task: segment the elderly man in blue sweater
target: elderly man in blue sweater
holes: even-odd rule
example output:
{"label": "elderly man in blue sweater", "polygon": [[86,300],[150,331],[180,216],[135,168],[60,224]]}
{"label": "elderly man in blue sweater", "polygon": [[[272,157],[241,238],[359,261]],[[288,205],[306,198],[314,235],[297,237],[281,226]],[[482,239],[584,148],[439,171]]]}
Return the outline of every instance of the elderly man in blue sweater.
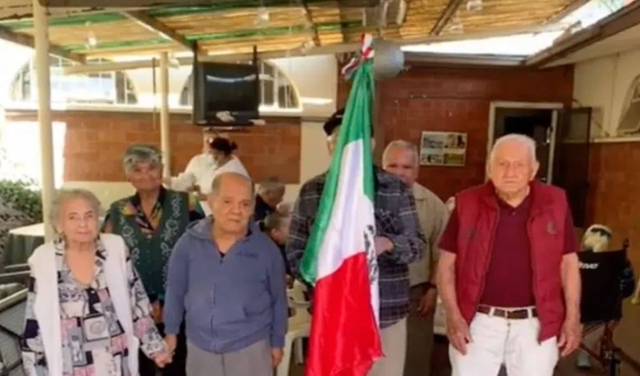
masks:
{"label": "elderly man in blue sweater", "polygon": [[186,324],[187,346],[187,376],[271,376],[274,368],[281,360],[288,317],[284,264],[279,250],[276,245],[253,224],[254,195],[252,182],[245,176],[234,173],[224,173],[215,178],[208,200],[213,215],[196,223],[183,235],[174,247],[169,263],[168,277],[164,316],[167,337],[166,341],[170,350],[175,347],[176,339],[184,315]]}

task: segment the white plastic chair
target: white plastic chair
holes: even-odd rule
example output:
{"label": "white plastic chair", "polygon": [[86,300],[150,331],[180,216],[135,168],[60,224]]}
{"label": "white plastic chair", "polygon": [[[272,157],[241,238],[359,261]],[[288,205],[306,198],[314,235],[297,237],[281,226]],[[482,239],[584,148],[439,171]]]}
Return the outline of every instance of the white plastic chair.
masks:
{"label": "white plastic chair", "polygon": [[295,357],[297,364],[302,364],[304,359],[303,348],[303,344],[302,339],[309,337],[311,322],[311,317],[308,311],[310,306],[310,302],[306,300],[305,295],[306,287],[300,282],[295,280],[292,288],[287,290],[289,301],[289,308],[293,309],[293,314],[288,321],[288,330],[285,339],[285,345],[283,351],[283,356],[282,360],[277,368],[277,376],[289,376],[289,371],[291,360],[291,355],[295,350]]}

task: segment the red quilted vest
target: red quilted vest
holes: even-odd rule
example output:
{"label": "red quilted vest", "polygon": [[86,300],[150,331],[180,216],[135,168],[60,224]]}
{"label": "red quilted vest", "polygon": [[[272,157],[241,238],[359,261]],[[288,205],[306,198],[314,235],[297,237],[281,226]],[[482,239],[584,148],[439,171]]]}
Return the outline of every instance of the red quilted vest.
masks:
{"label": "red quilted vest", "polygon": [[[564,191],[559,188],[536,181],[531,183],[532,204],[528,226],[528,233],[531,244],[534,295],[541,325],[539,337],[540,342],[558,335],[565,317],[564,299],[561,278],[561,264],[563,256],[565,231],[573,231],[573,229],[565,229],[565,218],[569,209]],[[493,184],[489,182],[483,185],[466,190],[456,195],[456,208],[460,224],[457,242],[456,277],[457,303],[465,320],[470,323],[477,310],[477,306],[483,292],[486,271],[488,270],[491,250],[499,212],[497,198]],[[508,293],[508,286],[505,286],[505,293]]]}

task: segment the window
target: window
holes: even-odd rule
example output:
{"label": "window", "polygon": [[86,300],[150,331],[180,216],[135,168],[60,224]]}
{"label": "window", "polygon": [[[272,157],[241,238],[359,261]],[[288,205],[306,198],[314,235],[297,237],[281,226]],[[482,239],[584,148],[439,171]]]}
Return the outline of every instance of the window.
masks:
{"label": "window", "polygon": [[[133,84],[123,72],[106,72],[77,75],[64,75],[63,69],[71,64],[67,60],[56,57],[50,57],[51,79],[51,103],[78,104],[127,105],[135,105],[138,101]],[[37,98],[37,86],[34,62],[30,61],[20,70],[12,82],[11,91],[11,99],[16,102],[35,102]],[[98,60],[94,63],[99,64],[103,61]]]}
{"label": "window", "polygon": [[618,135],[632,134],[637,133],[640,129],[640,76],[638,76],[632,81],[628,90],[619,124],[617,130]]}
{"label": "window", "polygon": [[[285,74],[276,66],[268,62],[260,62],[260,95],[261,97],[260,106],[262,110],[295,110],[300,109],[300,103],[297,91]],[[192,83],[192,76],[190,75],[181,92],[179,106],[193,106]]]}

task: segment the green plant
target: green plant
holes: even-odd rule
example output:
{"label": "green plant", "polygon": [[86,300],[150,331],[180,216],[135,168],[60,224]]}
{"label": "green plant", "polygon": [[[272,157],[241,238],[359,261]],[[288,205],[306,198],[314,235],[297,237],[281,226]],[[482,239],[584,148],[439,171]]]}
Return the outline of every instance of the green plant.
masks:
{"label": "green plant", "polygon": [[20,180],[16,181],[8,180],[0,180],[0,196],[4,199],[6,203],[10,205],[15,209],[25,214],[33,221],[39,221],[42,217],[42,204],[40,192],[34,189],[34,183],[27,180]]}

